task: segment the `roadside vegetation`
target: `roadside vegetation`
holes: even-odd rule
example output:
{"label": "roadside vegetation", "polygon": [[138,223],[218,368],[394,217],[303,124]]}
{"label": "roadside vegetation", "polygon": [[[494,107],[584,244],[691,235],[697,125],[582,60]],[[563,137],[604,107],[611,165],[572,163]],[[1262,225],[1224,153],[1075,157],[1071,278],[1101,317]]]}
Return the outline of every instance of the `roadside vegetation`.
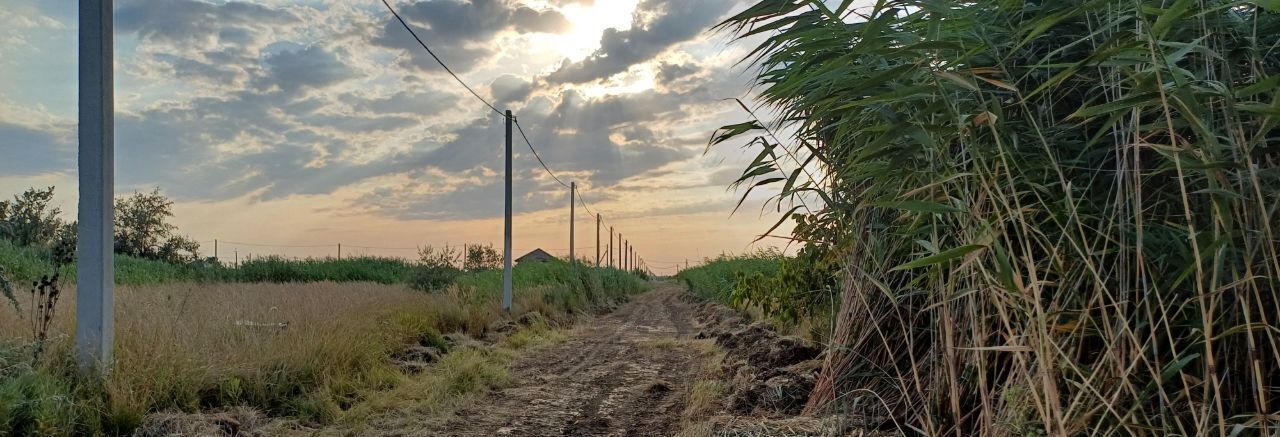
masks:
{"label": "roadside vegetation", "polygon": [[816,343],[825,343],[830,337],[837,292],[833,263],[815,261],[815,254],[831,255],[832,251],[821,251],[804,248],[796,256],[785,256],[775,249],[766,249],[742,255],[723,255],[705,260],[703,265],[681,271],[677,276],[696,296],[729,306],[758,319],[766,320],[780,329],[803,336]]}
{"label": "roadside vegetation", "polygon": [[[837,290],[831,348],[806,412],[843,412],[884,421],[869,424],[929,435],[1238,435],[1274,433],[1276,381],[1280,381],[1280,294],[1280,210],[1280,94],[1280,13],[1273,2],[1226,1],[958,2],[911,1],[843,2],[761,0],[719,27],[756,43],[751,58],[761,105],[777,122],[748,119],[717,131],[711,144],[745,139],[762,150],[738,182],[744,188],[776,188],[773,203],[796,223],[792,238],[823,260]],[[826,305],[783,285],[739,294],[801,315]],[[724,264],[684,274],[688,281],[723,297]]]}
{"label": "roadside vegetation", "polygon": [[[355,424],[394,408],[386,393],[412,386],[415,409],[438,410],[505,381],[505,366],[516,350],[556,339],[555,329],[571,325],[580,315],[610,308],[648,286],[641,277],[613,269],[599,269],[557,261],[516,266],[514,307],[510,315],[501,309],[501,257],[491,246],[470,246],[465,254],[450,248],[423,247],[417,260],[367,257],[291,260],[275,257],[254,258],[229,266],[199,256],[199,247],[168,224],[170,202],[157,192],[119,199],[116,251],[116,342],[114,366],[104,382],[94,384],[77,376],[72,351],[75,299],[74,224],[61,222],[58,211],[50,207],[53,190],[32,190],[0,204],[0,409],[0,435],[127,435],[145,425],[160,433],[188,428],[170,422],[147,422],[148,417],[222,411],[252,412],[262,417],[288,419],[302,428],[335,423]],[[406,353],[425,348],[432,352],[406,365]],[[493,347],[474,339],[499,339]]]}
{"label": "roadside vegetation", "polygon": [[[246,406],[271,416],[297,419],[306,424],[324,424],[380,409],[366,406],[349,412],[355,405],[411,381],[393,359],[408,346],[418,344],[447,350],[451,347],[441,334],[458,333],[481,339],[506,322],[522,319],[540,327],[568,326],[579,315],[611,306],[646,287],[641,279],[618,271],[579,269],[577,283],[610,284],[607,288],[584,287],[559,280],[575,277],[567,263],[547,263],[516,268],[526,280],[517,288],[513,313],[505,314],[499,306],[501,289],[452,286],[435,293],[418,292],[404,286],[368,283],[250,284],[213,284],[181,283],[118,287],[117,292],[117,342],[115,366],[103,386],[84,386],[76,377],[71,355],[75,287],[63,291],[45,341],[31,337],[31,316],[14,317],[9,307],[0,321],[0,426],[18,434],[55,435],[132,432],[149,413],[169,411],[193,412]],[[479,380],[435,387],[445,395],[459,396],[483,389],[494,379],[479,373],[465,376]],[[475,350],[442,362],[480,366],[474,360],[490,356],[485,350]],[[507,337],[514,349],[537,340],[520,333]],[[29,310],[39,295],[18,292],[19,307]],[[34,361],[29,353],[37,346],[47,350],[42,358]]]}

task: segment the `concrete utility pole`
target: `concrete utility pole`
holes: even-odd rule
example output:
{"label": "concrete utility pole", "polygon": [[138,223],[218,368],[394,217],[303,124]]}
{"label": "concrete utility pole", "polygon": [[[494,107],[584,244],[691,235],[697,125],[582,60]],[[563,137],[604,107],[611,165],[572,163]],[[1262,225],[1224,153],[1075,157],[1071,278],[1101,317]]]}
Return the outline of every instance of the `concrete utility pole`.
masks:
{"label": "concrete utility pole", "polygon": [[576,210],[575,206],[576,194],[576,181],[571,183],[570,190],[570,221],[569,244],[569,254],[571,262],[571,265],[576,265],[575,246],[575,216]]}
{"label": "concrete utility pole", "polygon": [[601,256],[600,235],[601,223],[602,219],[601,215],[597,213],[596,216],[596,259],[595,266],[600,268],[601,262]]}
{"label": "concrete utility pole", "polygon": [[503,294],[502,306],[507,312],[511,311],[513,299],[512,286],[513,282],[512,271],[512,140],[512,125],[515,119],[511,111],[507,110],[505,114],[505,207],[504,234],[504,261]]}
{"label": "concrete utility pole", "polygon": [[608,264],[610,268],[614,268],[614,246],[615,248],[614,239],[614,228],[610,225],[609,232],[609,236],[608,259]]}
{"label": "concrete utility pole", "polygon": [[76,323],[75,354],[79,368],[85,372],[95,370],[105,373],[111,366],[114,337],[114,235],[113,230],[114,208],[114,111],[113,76],[113,0],[80,0],[78,41],[79,55],[78,99],[79,180]]}

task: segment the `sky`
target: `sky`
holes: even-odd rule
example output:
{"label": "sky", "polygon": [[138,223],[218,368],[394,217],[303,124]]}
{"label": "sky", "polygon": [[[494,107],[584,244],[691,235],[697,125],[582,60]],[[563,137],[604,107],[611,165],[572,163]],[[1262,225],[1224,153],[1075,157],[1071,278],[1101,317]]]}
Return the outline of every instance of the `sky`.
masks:
{"label": "sky", "polygon": [[[360,254],[413,257],[417,245],[502,244],[503,120],[452,80],[378,1],[290,0],[115,0],[116,191],[120,195],[157,188],[175,201],[175,223],[211,256],[216,238],[222,260],[255,255],[315,256]],[[576,254],[595,258],[595,212],[624,235],[658,274],[673,273],[676,264],[724,253],[741,253],[780,242],[754,240],[778,219],[756,194],[735,214],[730,214],[742,193],[727,188],[755,154],[733,143],[706,150],[715,127],[745,121],[746,115],[730,98],[749,98],[749,69],[738,62],[752,47],[710,27],[747,5],[740,0],[396,0],[391,3],[459,77],[498,108],[512,110],[548,167],[564,182],[576,181],[590,209],[576,209]],[[0,11],[0,197],[34,186],[57,186],[57,204],[73,219],[76,200],[76,2],[6,0]],[[569,251],[569,192],[545,172],[517,135],[514,160],[515,257],[537,247],[562,256]]]}

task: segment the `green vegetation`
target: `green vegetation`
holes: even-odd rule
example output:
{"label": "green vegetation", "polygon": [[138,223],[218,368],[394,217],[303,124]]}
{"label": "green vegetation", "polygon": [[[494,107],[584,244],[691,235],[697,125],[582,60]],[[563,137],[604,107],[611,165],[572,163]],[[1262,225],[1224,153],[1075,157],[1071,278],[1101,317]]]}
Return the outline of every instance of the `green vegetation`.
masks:
{"label": "green vegetation", "polygon": [[680,272],[676,277],[688,285],[689,289],[701,298],[714,301],[767,319],[778,327],[804,335],[815,341],[824,342],[829,338],[833,304],[838,294],[835,283],[834,262],[823,262],[820,256],[829,258],[835,252],[814,247],[804,247],[794,256],[785,256],[773,249],[738,256],[724,255],[706,261],[703,265]]}
{"label": "green vegetation", "polygon": [[[76,375],[72,354],[74,293],[62,293],[63,283],[74,281],[74,224],[60,221],[49,190],[32,190],[0,204],[0,293],[18,317],[0,317],[0,435],[127,435],[142,426],[148,414],[166,411],[197,413],[219,408],[248,407],[268,414],[324,424],[340,420],[356,423],[376,411],[378,394],[405,384],[428,392],[419,399],[423,408],[436,408],[506,381],[504,365],[515,350],[557,339],[554,328],[571,324],[578,314],[604,309],[647,287],[644,278],[623,272],[552,262],[516,266],[515,303],[510,315],[500,308],[502,271],[494,270],[501,258],[491,246],[470,246],[465,254],[448,247],[422,247],[418,260],[366,257],[289,260],[279,257],[254,257],[230,266],[198,256],[199,246],[168,224],[172,202],[156,191],[117,200],[115,253],[116,283],[117,342],[114,366],[105,382],[89,385]],[[447,352],[424,378],[410,378],[398,362],[411,344]],[[502,333],[499,347],[448,343],[440,333],[460,333],[478,338],[493,335],[492,329],[519,321],[524,328]]]}
{"label": "green vegetation", "polygon": [[[1150,0],[952,2],[885,0],[855,10],[856,2],[762,0],[723,23],[722,28],[761,42],[751,54],[761,101],[780,122],[772,125],[753,119],[721,129],[712,144],[744,137],[763,149],[738,182],[744,186],[780,188],[773,201],[797,224],[792,238],[838,259],[839,307],[831,354],[810,400],[809,412],[873,408],[862,415],[928,435],[1267,434],[1280,361],[1275,313],[1280,306],[1280,256],[1277,215],[1280,202],[1280,75],[1280,16],[1273,2]],[[783,297],[773,301],[803,309],[812,303]]]}
{"label": "green vegetation", "polygon": [[[360,422],[379,411],[378,400],[387,390],[409,385],[434,406],[504,383],[507,352],[558,338],[550,329],[569,325],[581,314],[604,308],[646,288],[644,280],[618,272],[573,272],[567,263],[547,263],[516,267],[520,281],[513,310],[509,315],[499,307],[500,288],[487,288],[489,271],[467,274],[459,278],[467,287],[451,286],[436,293],[421,293],[400,285],[315,283],[297,284],[180,283],[119,288],[117,295],[117,342],[115,368],[102,386],[85,386],[74,374],[71,345],[73,295],[65,296],[53,318],[44,359],[32,360],[31,349],[46,342],[30,338],[28,320],[0,316],[0,384],[0,427],[22,435],[127,434],[142,425],[146,414],[163,411],[197,412],[243,405],[266,413],[315,423]],[[425,378],[409,377],[396,362],[409,345],[429,346],[447,352]],[[498,348],[447,342],[440,333],[462,333],[474,338],[504,337]],[[527,329],[495,335],[495,328],[518,321]],[[22,307],[31,305],[19,292]]]}
{"label": "green vegetation", "polygon": [[[258,257],[240,262],[239,266],[229,266],[208,262],[173,263],[118,254],[115,258],[116,268],[116,283],[124,285],[143,285],[179,282],[271,282],[276,283],[299,282],[373,282],[385,284],[408,283],[418,265],[399,258],[371,257],[287,259],[280,257]],[[5,266],[10,279],[16,284],[28,284],[41,276],[55,271],[51,249],[17,245],[0,239],[0,266]],[[70,282],[75,282],[75,264],[69,264],[55,270]]]}
{"label": "green vegetation", "polygon": [[724,255],[706,261],[703,265],[681,271],[676,278],[687,284],[690,291],[702,298],[728,305],[735,305],[735,292],[742,283],[751,280],[759,280],[775,277],[780,269],[784,257],[779,252],[765,251],[742,256]]}

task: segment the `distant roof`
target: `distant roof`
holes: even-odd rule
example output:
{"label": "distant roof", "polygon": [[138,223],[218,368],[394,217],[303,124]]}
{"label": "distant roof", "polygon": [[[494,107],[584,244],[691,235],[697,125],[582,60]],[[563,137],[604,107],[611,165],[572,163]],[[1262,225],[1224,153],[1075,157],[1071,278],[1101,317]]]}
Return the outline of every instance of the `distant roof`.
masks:
{"label": "distant roof", "polygon": [[530,261],[543,262],[554,260],[554,256],[539,248],[538,248],[514,260],[519,263],[520,262]]}

